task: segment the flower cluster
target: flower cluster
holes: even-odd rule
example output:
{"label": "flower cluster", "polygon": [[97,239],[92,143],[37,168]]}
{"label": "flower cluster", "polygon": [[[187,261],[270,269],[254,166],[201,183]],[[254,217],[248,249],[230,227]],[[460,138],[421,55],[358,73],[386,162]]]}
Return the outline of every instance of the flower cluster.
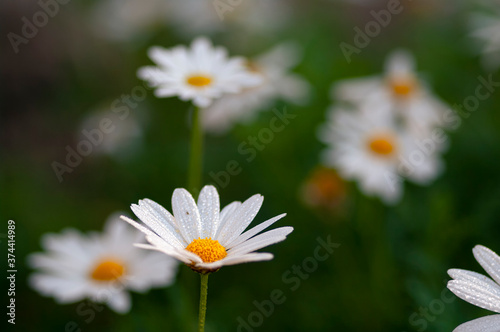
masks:
{"label": "flower cluster", "polygon": [[323,157],[327,165],[337,168],[340,175],[346,179],[358,181],[359,187],[365,194],[379,196],[385,203],[396,203],[402,195],[402,177],[420,184],[427,184],[439,174],[443,167],[440,154],[446,146],[447,137],[441,128],[445,127],[447,106],[433,96],[423,81],[415,73],[413,57],[405,51],[396,51],[388,57],[384,76],[347,80],[335,84],[332,89],[332,94],[337,103],[330,108],[326,125],[322,127],[319,133],[321,140],[328,145]]}

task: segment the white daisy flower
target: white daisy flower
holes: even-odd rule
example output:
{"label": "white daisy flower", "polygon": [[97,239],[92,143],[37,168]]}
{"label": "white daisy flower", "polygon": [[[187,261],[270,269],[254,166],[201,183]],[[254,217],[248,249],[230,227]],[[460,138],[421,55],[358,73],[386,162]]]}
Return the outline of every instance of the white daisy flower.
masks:
{"label": "white daisy flower", "polygon": [[137,244],[138,247],[160,251],[181,261],[199,273],[208,273],[216,271],[223,266],[250,262],[271,260],[274,256],[269,253],[255,253],[256,250],[284,240],[288,234],[293,231],[293,227],[282,227],[258,234],[286,215],[282,214],[268,220],[244,232],[259,211],[264,198],[258,194],[251,197],[244,202],[234,202],[228,205],[220,211],[219,204],[219,196],[215,187],[208,185],[201,190],[197,204],[189,192],[184,189],[175,189],[172,198],[173,215],[160,205],[149,199],[140,200],[138,205],[133,204],[131,208],[136,215],[145,225],[144,226],[126,217],[122,218],[146,234],[146,238],[151,245]]}
{"label": "white daisy flower", "polygon": [[336,168],[343,178],[357,181],[362,192],[371,196],[379,196],[385,203],[396,203],[402,195],[402,177],[421,184],[426,184],[438,175],[442,167],[438,154],[439,148],[427,154],[420,150],[415,137],[397,127],[388,112],[383,112],[379,114],[369,112],[365,110],[354,110],[335,107],[330,110],[328,123],[320,129],[319,135],[321,140],[328,145],[323,155],[324,162],[328,165]]}
{"label": "white daisy flower", "polygon": [[[464,300],[479,307],[498,313],[500,313],[500,257],[491,250],[481,245],[474,246],[473,253],[475,258],[492,279],[478,273],[470,271],[458,269],[450,269],[447,273],[454,279],[448,282],[447,286],[455,295]],[[457,327],[453,332],[498,332],[500,329],[500,314],[483,317],[463,324]]]}
{"label": "white daisy flower", "polygon": [[252,87],[260,84],[262,78],[246,70],[244,59],[239,57],[228,58],[227,51],[221,47],[213,47],[208,39],[200,37],[193,41],[189,50],[183,46],[178,46],[171,49],[166,49],[159,47],[152,47],[149,51],[150,57],[159,67],[144,67],[139,69],[138,74],[139,78],[146,80],[152,86],[156,88],[155,93],[156,97],[164,97],[177,96],[182,100],[192,100],[195,106],[204,108],[208,107],[214,99],[219,98],[225,93],[238,93],[244,88]]}
{"label": "white daisy flower", "polygon": [[224,96],[216,101],[202,113],[202,122],[205,129],[209,131],[221,133],[229,129],[234,122],[245,122],[250,120],[255,116],[257,111],[270,107],[275,99],[280,98],[293,103],[300,104],[307,100],[309,89],[309,84],[299,76],[288,72],[300,61],[300,53],[297,45],[290,43],[283,43],[276,46],[269,51],[248,62],[247,67],[254,73],[258,75],[262,78],[262,83],[255,87],[244,89],[239,93]]}
{"label": "white daisy flower", "polygon": [[169,286],[174,280],[178,265],[176,261],[158,253],[145,252],[134,247],[133,243],[139,241],[143,238],[143,234],[127,226],[119,218],[119,214],[114,214],[107,220],[103,233],[93,233],[87,236],[74,229],[66,229],[60,234],[46,234],[42,239],[42,246],[47,252],[30,254],[28,261],[31,267],[40,270],[32,275],[29,280],[31,286],[45,296],[52,296],[60,304],[76,302],[86,298],[99,303],[105,303],[116,312],[125,313],[129,311],[131,306],[131,299],[127,290],[132,290],[143,293],[153,287]]}
{"label": "white daisy flower", "polygon": [[404,51],[395,51],[387,57],[385,75],[365,78],[344,80],[334,85],[332,89],[333,98],[345,102],[357,104],[365,103],[370,104],[371,109],[378,109],[380,105],[392,105],[386,110],[398,116],[409,130],[414,130],[417,134],[429,132],[433,128],[445,126],[444,114],[449,107],[433,95],[423,81],[419,79],[415,70],[415,64],[413,56],[409,53]]}
{"label": "white daisy flower", "polygon": [[[90,113],[82,120],[79,130],[79,141],[85,140],[90,142],[93,146],[92,152],[99,154],[104,154],[119,158],[125,158],[137,151],[141,144],[143,133],[141,120],[132,114],[122,118],[121,116],[108,110],[99,110]],[[102,121],[108,121],[109,125],[103,130]],[[145,115],[145,110],[135,113]]]}

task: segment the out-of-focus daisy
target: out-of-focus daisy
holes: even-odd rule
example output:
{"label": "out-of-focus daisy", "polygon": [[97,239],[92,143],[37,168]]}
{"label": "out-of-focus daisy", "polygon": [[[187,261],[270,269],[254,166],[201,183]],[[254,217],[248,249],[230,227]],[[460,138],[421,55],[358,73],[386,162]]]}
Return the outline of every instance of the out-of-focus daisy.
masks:
{"label": "out-of-focus daisy", "polygon": [[126,40],[136,37],[159,24],[165,24],[170,11],[168,1],[160,0],[105,0],[97,2],[92,14],[91,22],[94,29],[99,36],[103,36],[115,40]]}
{"label": "out-of-focus daisy", "polygon": [[230,1],[218,0],[210,1],[188,0],[169,0],[169,20],[180,34],[188,36],[194,36],[200,34],[210,34],[226,30],[234,29],[236,33],[241,29],[248,33],[249,31],[264,32],[278,29],[284,26],[289,22],[291,15],[291,2],[284,0],[276,0]]}
{"label": "out-of-focus daisy", "polygon": [[484,1],[483,2],[488,13],[474,13],[470,19],[471,35],[473,37],[482,45],[481,50],[483,63],[487,69],[494,70],[500,67],[500,9],[499,11],[500,0]]}
{"label": "out-of-focus daisy", "polygon": [[312,207],[319,207],[329,209],[335,209],[345,201],[346,195],[346,186],[344,181],[334,169],[329,168],[322,166],[315,168],[305,181],[301,189],[301,194],[302,198],[306,204]]}
{"label": "out-of-focus daisy", "polygon": [[[333,107],[330,112],[327,124],[320,129],[320,139],[329,146],[323,155],[325,164],[336,168],[343,178],[357,181],[361,190],[366,194],[379,196],[385,203],[395,203],[400,199],[402,192],[402,182],[400,178],[404,177],[418,183],[425,184],[437,176],[442,168],[438,153],[440,147],[427,154],[421,151],[421,147],[418,146],[414,136],[396,126],[393,119],[388,112],[371,113],[366,110],[353,110]],[[418,154],[418,159],[411,155]]]}
{"label": "out-of-focus daisy", "polygon": [[[105,154],[116,157],[126,157],[138,149],[141,143],[142,135],[142,130],[140,121],[134,115],[130,114],[125,117],[109,111],[98,110],[85,117],[80,126],[80,135],[79,140],[91,140],[93,147],[93,152],[100,154]],[[103,127],[101,123],[108,123],[109,125]],[[140,112],[141,116],[145,112]]]}
{"label": "out-of-focus daisy", "polygon": [[256,250],[284,240],[288,234],[293,231],[293,227],[282,227],[258,234],[286,215],[282,214],[266,221],[244,232],[259,211],[264,198],[258,194],[251,197],[244,202],[234,202],[228,205],[220,211],[219,204],[219,196],[214,186],[206,186],[201,190],[197,204],[186,189],[175,189],[172,198],[173,215],[160,205],[148,199],[140,200],[138,205],[133,204],[131,208],[136,215],[146,226],[140,224],[126,217],[122,218],[146,234],[146,238],[151,245],[137,244],[138,247],[160,251],[185,263],[194,270],[203,274],[209,273],[217,270],[223,266],[249,262],[270,260],[274,256],[269,253],[255,253]]}
{"label": "out-of-focus daisy", "polygon": [[103,233],[93,233],[87,236],[74,229],[66,229],[60,234],[47,234],[42,239],[42,246],[47,252],[31,254],[28,258],[29,264],[38,271],[30,277],[30,285],[43,295],[54,297],[58,303],[72,303],[87,298],[93,301],[106,304],[112,309],[120,313],[129,312],[131,305],[130,295],[126,290],[132,290],[143,293],[153,287],[167,286],[173,282],[178,265],[176,261],[159,253],[151,252],[145,252],[133,246],[133,243],[143,239],[143,234],[128,226],[120,220],[118,214],[114,214],[107,221]]}
{"label": "out-of-focus daisy", "polygon": [[432,94],[424,82],[416,75],[414,59],[411,54],[405,51],[399,50],[390,54],[386,62],[385,72],[383,76],[344,80],[334,85],[332,89],[333,96],[336,100],[356,104],[369,103],[372,110],[379,111],[379,105],[390,105],[389,108],[380,107],[396,115],[404,124],[408,130],[414,131],[418,134],[426,133],[436,127],[441,127],[445,125],[445,112],[448,108],[445,104]]}
{"label": "out-of-focus daisy", "polygon": [[228,58],[227,51],[221,47],[213,47],[208,39],[200,37],[193,41],[189,49],[183,46],[179,46],[169,49],[158,47],[152,47],[149,51],[150,58],[156,63],[157,67],[148,66],[139,69],[138,76],[147,81],[152,86],[156,88],[155,93],[156,97],[166,97],[177,96],[182,100],[192,100],[194,105],[204,108],[208,107],[214,99],[219,98],[225,93],[239,93],[242,89],[256,86],[261,83],[261,78],[247,70],[244,59],[239,57]]}
{"label": "out-of-focus daisy", "polygon": [[224,96],[214,102],[211,106],[204,110],[202,117],[202,123],[207,130],[215,132],[222,132],[228,129],[234,122],[241,121],[247,121],[253,118],[257,111],[270,107],[275,98],[280,98],[298,104],[302,103],[307,99],[309,90],[309,84],[299,76],[288,72],[300,61],[299,49],[297,45],[290,43],[283,43],[273,48],[269,51],[248,62],[247,67],[254,73],[258,75],[262,78],[262,83],[255,87],[244,89],[239,93]]}
{"label": "out-of-focus daisy", "polygon": [[[475,258],[492,279],[478,273],[466,270],[456,269],[452,269],[448,270],[448,274],[454,279],[449,281],[447,286],[455,295],[468,302],[482,308],[498,313],[500,313],[500,257],[491,250],[481,245],[474,246],[473,253]],[[498,332],[500,328],[500,314],[483,317],[463,324],[457,327],[453,332]]]}

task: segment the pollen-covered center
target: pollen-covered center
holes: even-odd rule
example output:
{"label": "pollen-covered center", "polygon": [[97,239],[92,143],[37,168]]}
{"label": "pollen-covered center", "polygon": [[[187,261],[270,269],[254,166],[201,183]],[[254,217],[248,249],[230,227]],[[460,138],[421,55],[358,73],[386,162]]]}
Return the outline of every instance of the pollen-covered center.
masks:
{"label": "pollen-covered center", "polygon": [[394,141],[391,137],[383,136],[385,137],[379,136],[377,137],[371,138],[368,142],[368,146],[370,150],[376,154],[384,156],[388,156],[392,154],[393,153],[395,149],[395,145]]}
{"label": "pollen-covered center", "polygon": [[101,262],[95,267],[91,273],[91,278],[98,281],[113,281],[118,279],[125,273],[125,269],[124,265],[117,261],[111,260],[106,260]]}
{"label": "pollen-covered center", "polygon": [[208,76],[202,75],[194,75],[189,77],[188,77],[186,81],[189,85],[196,87],[204,87],[211,84],[212,83],[212,79]]}
{"label": "pollen-covered center", "polygon": [[213,240],[209,237],[203,239],[199,238],[192,241],[185,249],[197,255],[201,258],[203,262],[208,263],[214,262],[222,259],[227,256],[226,250],[217,240]]}

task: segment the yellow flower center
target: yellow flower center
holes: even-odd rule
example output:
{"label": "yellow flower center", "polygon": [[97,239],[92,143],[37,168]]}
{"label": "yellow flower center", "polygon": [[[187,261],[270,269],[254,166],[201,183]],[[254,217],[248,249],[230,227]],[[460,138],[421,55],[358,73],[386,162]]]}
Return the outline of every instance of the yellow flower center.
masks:
{"label": "yellow flower center", "polygon": [[345,188],[343,182],[334,170],[325,168],[321,168],[316,171],[311,179],[311,183],[316,187],[319,194],[322,198],[328,199],[332,199],[341,196],[344,192]]}
{"label": "yellow flower center", "polygon": [[206,76],[199,75],[195,75],[187,78],[187,83],[190,85],[197,87],[203,87],[211,84],[212,83],[212,79],[210,77]]}
{"label": "yellow flower center", "polygon": [[214,262],[222,259],[227,256],[226,250],[217,240],[213,240],[209,237],[203,239],[199,238],[192,241],[185,249],[197,255],[201,258],[203,262],[208,263]]}
{"label": "yellow flower center", "polygon": [[392,154],[395,148],[393,140],[389,137],[375,137],[377,138],[370,139],[368,143],[369,147],[370,150],[375,153],[379,155],[386,156]]}
{"label": "yellow flower center", "polygon": [[94,269],[91,274],[91,278],[98,281],[113,281],[118,279],[125,273],[125,269],[124,265],[116,261],[111,260],[107,260],[99,263]]}
{"label": "yellow flower center", "polygon": [[409,78],[399,78],[401,79],[397,79],[391,80],[390,85],[392,91],[396,96],[401,97],[406,97],[408,96],[415,91],[416,85],[416,84],[413,79]]}

